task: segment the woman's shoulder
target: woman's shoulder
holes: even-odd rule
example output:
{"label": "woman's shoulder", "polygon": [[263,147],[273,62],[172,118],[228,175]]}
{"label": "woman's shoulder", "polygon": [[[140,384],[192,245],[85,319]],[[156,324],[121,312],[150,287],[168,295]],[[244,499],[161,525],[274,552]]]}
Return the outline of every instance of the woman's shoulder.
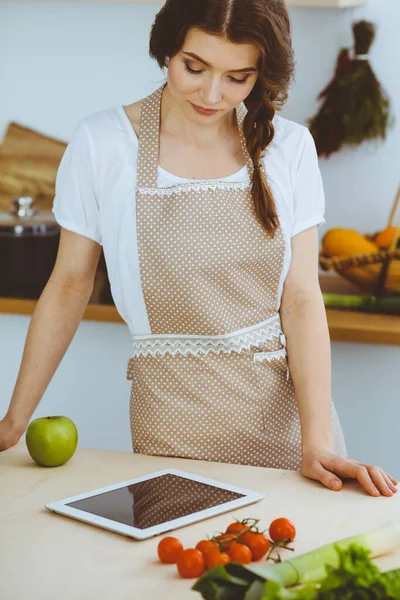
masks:
{"label": "woman's shoulder", "polygon": [[272,152],[282,160],[291,169],[296,169],[302,156],[304,153],[315,152],[315,145],[311,134],[309,130],[306,126],[289,119],[282,117],[279,115],[275,115],[273,121],[275,132],[274,138],[270,146]]}
{"label": "woman's shoulder", "polygon": [[303,144],[306,138],[311,134],[306,126],[292,120],[283,117],[277,114],[275,114],[273,121],[275,132],[274,142],[283,146],[286,145],[292,145],[297,142],[298,143]]}
{"label": "woman's shoulder", "polygon": [[86,116],[83,120],[91,131],[95,133],[107,131],[120,131],[126,130],[137,138],[139,134],[141,109],[143,99],[128,105],[119,105],[97,111]]}
{"label": "woman's shoulder", "polygon": [[132,127],[137,136],[139,136],[140,126],[140,121],[141,111],[143,99],[135,102],[128,105],[122,107],[126,115],[127,116]]}
{"label": "woman's shoulder", "polygon": [[78,142],[80,146],[88,149],[96,162],[106,167],[108,163],[129,154],[132,165],[137,157],[141,100],[126,106],[118,105],[98,110],[83,117],[78,121],[71,141]]}

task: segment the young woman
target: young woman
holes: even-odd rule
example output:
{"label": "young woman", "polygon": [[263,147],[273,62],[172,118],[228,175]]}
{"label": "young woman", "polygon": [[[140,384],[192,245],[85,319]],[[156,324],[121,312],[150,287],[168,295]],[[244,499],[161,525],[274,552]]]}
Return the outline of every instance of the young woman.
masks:
{"label": "young woman", "polygon": [[54,212],[63,230],[56,266],[33,315],[18,379],[8,412],[0,424],[0,445],[4,450],[19,440],[74,335],[89,298],[102,244],[104,250],[114,299],[133,336],[133,354],[127,369],[132,383],[130,412],[133,452],[297,470],[336,491],[342,487],[342,478],[357,478],[370,495],[391,495],[396,491],[396,480],[378,467],[347,459],[342,431],[331,397],[329,332],[318,277],[318,226],[324,219],[324,195],[314,143],[307,128],[275,115],[286,99],[294,68],[289,19],[283,0],[168,0],[157,16],[151,32],[150,53],[167,72],[166,83],[140,102],[98,112],[81,120],[63,158],[58,174]]}

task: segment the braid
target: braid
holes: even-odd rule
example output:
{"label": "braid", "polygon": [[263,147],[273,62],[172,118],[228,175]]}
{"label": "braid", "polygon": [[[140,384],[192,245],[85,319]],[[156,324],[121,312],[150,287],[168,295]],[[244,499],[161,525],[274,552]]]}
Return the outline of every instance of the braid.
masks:
{"label": "braid", "polygon": [[[259,220],[264,226],[269,234],[273,236],[279,224],[274,198],[268,184],[262,162],[265,149],[270,145],[273,140],[275,132],[272,121],[275,113],[275,108],[267,93],[263,93],[258,101],[253,101],[250,96],[246,102],[248,110],[243,125],[243,127],[247,142],[247,147],[254,166],[254,172],[252,184],[252,192],[256,215]],[[256,87],[261,87],[261,81],[256,83]]]}

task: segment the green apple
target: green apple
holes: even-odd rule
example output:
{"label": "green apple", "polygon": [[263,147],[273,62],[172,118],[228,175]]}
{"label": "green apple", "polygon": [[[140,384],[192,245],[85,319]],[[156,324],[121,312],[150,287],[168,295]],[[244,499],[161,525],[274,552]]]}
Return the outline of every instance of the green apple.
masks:
{"label": "green apple", "polygon": [[26,443],[29,453],[32,458],[38,465],[46,467],[52,467],[59,466],[67,462],[74,455],[78,442],[78,433],[74,422],[66,416],[48,416],[33,420],[29,425],[26,432]]}

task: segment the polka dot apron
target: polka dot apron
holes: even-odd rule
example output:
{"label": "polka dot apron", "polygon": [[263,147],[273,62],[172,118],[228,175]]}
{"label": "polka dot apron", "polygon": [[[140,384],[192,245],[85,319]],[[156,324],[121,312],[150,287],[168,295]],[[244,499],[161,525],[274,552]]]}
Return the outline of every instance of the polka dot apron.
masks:
{"label": "polka dot apron", "polygon": [[[280,225],[272,239],[257,220],[249,182],[227,182],[212,180],[180,184],[166,188],[157,188],[158,170],[160,113],[163,86],[143,100],[141,116],[136,198],[138,249],[142,289],[151,330],[150,335],[135,335],[133,355],[128,364],[128,378],[132,380],[130,415],[133,451],[138,453],[299,470],[301,458],[301,434],[298,407],[288,366],[285,340],[276,306],[285,249],[284,237]],[[247,108],[242,104],[235,110],[243,151],[251,179],[253,168],[242,127]],[[344,454],[344,441],[335,409],[332,404],[332,425],[337,452]]]}

